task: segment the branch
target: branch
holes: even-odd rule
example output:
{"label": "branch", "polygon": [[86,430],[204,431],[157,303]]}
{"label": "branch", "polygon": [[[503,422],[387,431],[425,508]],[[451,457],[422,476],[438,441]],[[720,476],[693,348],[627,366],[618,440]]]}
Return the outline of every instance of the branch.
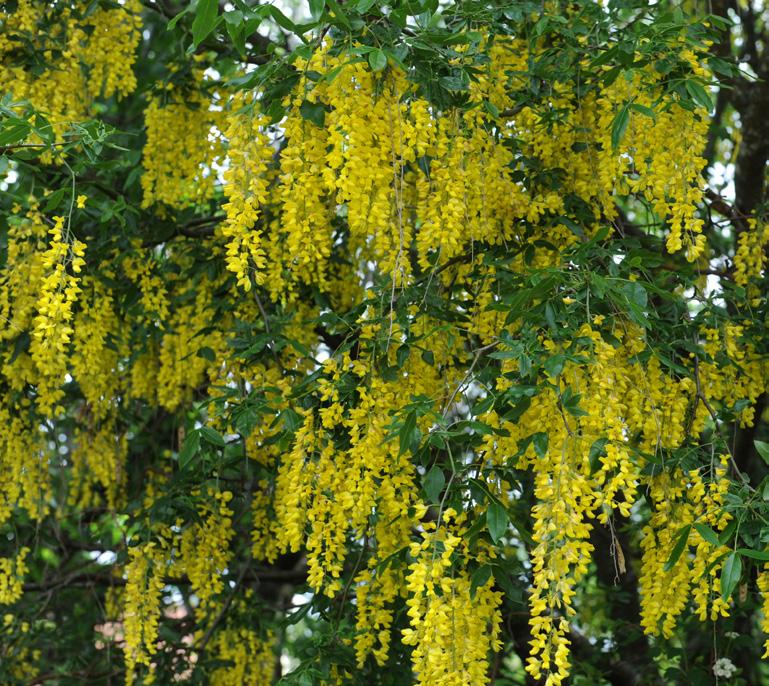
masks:
{"label": "branch", "polygon": [[[699,370],[699,358],[696,354],[694,357],[694,377],[696,388],[696,398],[701,401],[708,412],[714,424],[714,430],[718,432],[719,422],[718,416],[709,402],[704,393],[701,384]],[[755,492],[755,489],[750,486],[749,478],[742,473],[735,460],[731,449],[726,441],[724,441],[729,457],[731,466],[736,476],[742,484],[746,485],[748,489]]]}
{"label": "branch", "polygon": [[91,683],[98,679],[110,678],[119,676],[123,672],[119,671],[109,671],[97,673],[93,673],[86,671],[79,671],[65,674],[59,672],[53,673],[48,673],[34,677],[32,680],[27,682],[26,686],[37,686],[46,682],[55,680],[59,682],[63,679],[76,679],[83,683]]}
{"label": "branch", "polygon": [[[59,588],[78,586],[125,586],[127,582],[125,578],[113,576],[109,573],[99,572],[83,572],[68,575],[50,578],[40,582],[28,582],[23,585],[24,592],[46,592]],[[305,582],[307,577],[307,572],[305,568],[293,569],[281,569],[276,567],[266,568],[254,568],[246,566],[247,572],[240,581],[273,582],[299,585]],[[189,580],[185,577],[169,577],[165,579],[167,585],[180,586],[189,585]]]}
{"label": "branch", "polygon": [[710,202],[710,206],[717,212],[731,221],[738,230],[745,230],[748,226],[747,221],[752,215],[742,212],[732,205],[723,197],[710,188],[705,189],[705,196]]}
{"label": "branch", "polygon": [[4,154],[19,149],[30,149],[59,147],[71,143],[71,141],[65,141],[66,142],[36,144],[32,143],[20,143],[2,146],[0,146],[0,154]]}
{"label": "branch", "polygon": [[243,581],[249,568],[250,556],[249,556],[225,601],[216,616],[207,629],[196,649],[199,660],[202,655],[216,628],[224,617],[229,609],[239,588]]}

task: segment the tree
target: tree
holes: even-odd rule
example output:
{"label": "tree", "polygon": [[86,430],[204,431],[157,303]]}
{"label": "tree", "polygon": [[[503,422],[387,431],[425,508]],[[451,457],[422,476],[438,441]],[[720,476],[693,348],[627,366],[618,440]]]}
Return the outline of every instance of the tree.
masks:
{"label": "tree", "polygon": [[769,510],[765,176],[769,147],[769,59],[765,10],[751,3],[535,2],[404,0],[313,0],[298,7],[240,0],[10,1],[0,7],[0,316],[0,475],[0,682],[4,684],[425,684],[769,684],[761,657],[769,653]]}

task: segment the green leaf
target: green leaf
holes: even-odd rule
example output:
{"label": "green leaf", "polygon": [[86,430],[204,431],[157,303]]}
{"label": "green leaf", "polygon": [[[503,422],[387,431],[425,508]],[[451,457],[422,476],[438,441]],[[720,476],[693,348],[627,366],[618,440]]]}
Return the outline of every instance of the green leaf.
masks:
{"label": "green leaf", "polygon": [[46,203],[44,206],[44,212],[51,212],[57,208],[60,204],[68,190],[69,189],[64,188],[60,188],[54,192],[46,198]]}
{"label": "green leaf", "polygon": [[322,103],[315,103],[305,100],[300,106],[299,110],[302,117],[319,127],[324,127],[325,117],[326,110]]}
{"label": "green leaf", "polygon": [[405,364],[409,356],[410,350],[409,346],[407,344],[403,344],[396,350],[396,357],[397,365],[400,369]]}
{"label": "green leaf", "polygon": [[375,72],[383,71],[387,65],[387,58],[383,51],[379,49],[375,49],[368,53],[368,60],[372,70]]}
{"label": "green leaf", "polygon": [[34,122],[34,132],[47,144],[52,144],[55,140],[55,133],[53,128],[49,121],[42,115],[36,112]]}
{"label": "green leaf", "polygon": [[200,428],[200,432],[203,438],[209,443],[217,447],[221,448],[225,447],[225,442],[223,437],[217,431],[210,427],[205,426]]}
{"label": "green leaf", "polygon": [[545,318],[548,325],[554,337],[558,337],[559,332],[559,328],[555,316],[555,312],[551,302],[547,302],[545,308]]}
{"label": "green leaf", "polygon": [[301,29],[282,12],[278,8],[273,5],[265,5],[262,7],[266,7],[269,14],[276,23],[282,28],[298,35]]}
{"label": "green leaf", "polygon": [[289,407],[281,412],[281,416],[285,429],[290,433],[294,433],[303,423],[302,417],[296,411]]}
{"label": "green leaf", "polygon": [[450,91],[460,91],[467,90],[469,84],[465,80],[462,76],[444,76],[437,79],[441,86]]}
{"label": "green leaf", "polygon": [[759,551],[751,549],[745,548],[739,548],[737,551],[740,555],[754,559],[764,561],[769,561],[769,550]]}
{"label": "green leaf", "polygon": [[286,625],[292,625],[297,623],[303,619],[310,611],[315,604],[311,601],[305,604],[298,610],[290,614],[283,620]]}
{"label": "green leaf", "polygon": [[737,519],[732,519],[727,525],[723,531],[719,533],[718,537],[721,544],[725,544],[726,542],[730,540],[735,531],[737,527]]}
{"label": "green leaf", "polygon": [[762,459],[769,465],[769,443],[757,440],[754,440],[754,445],[756,450]]}
{"label": "green leaf", "polygon": [[605,447],[609,441],[607,437],[601,437],[595,441],[591,446],[588,457],[591,473],[595,473],[601,467],[600,458],[601,456],[605,455]]}
{"label": "green leaf", "polygon": [[630,281],[623,285],[622,291],[628,299],[629,302],[641,308],[646,308],[648,305],[648,295],[646,290],[640,282]]}
{"label": "green leaf", "polygon": [[499,350],[488,354],[487,357],[491,359],[499,359],[503,360],[508,359],[517,359],[520,355],[520,350]]}
{"label": "green leaf", "polygon": [[259,414],[255,408],[246,406],[236,414],[234,421],[235,428],[241,435],[246,437],[249,436],[259,421]]}
{"label": "green leaf", "polygon": [[212,362],[214,362],[216,358],[215,353],[213,349],[209,347],[202,347],[197,352],[197,356]]}
{"label": "green leaf", "polygon": [[682,528],[679,534],[678,539],[667,561],[664,566],[664,571],[670,571],[678,561],[682,554],[688,542],[688,538],[691,530],[691,525],[687,525]]}
{"label": "green leaf", "polygon": [[472,599],[473,598],[477,589],[486,585],[491,577],[492,575],[492,570],[490,565],[485,564],[476,569],[471,578],[470,594]]}
{"label": "green leaf", "polygon": [[31,342],[31,335],[24,330],[16,339],[14,343],[14,348],[8,364],[12,364],[22,352],[28,352]]}
{"label": "green leaf", "polygon": [[367,12],[373,7],[377,0],[359,0],[356,7],[359,14],[364,14]]}
{"label": "green leaf", "polygon": [[0,132],[0,146],[12,145],[24,140],[28,136],[31,131],[31,125],[25,120],[15,118],[7,123]]}
{"label": "green leaf", "polygon": [[196,9],[195,18],[192,25],[193,42],[196,48],[210,33],[213,29],[217,19],[219,5],[217,0],[199,0]]}
{"label": "green leaf", "polygon": [[650,108],[646,106],[642,105],[638,103],[630,103],[629,108],[646,116],[656,121],[656,113]]}
{"label": "green leaf", "polygon": [[531,372],[533,368],[532,362],[530,357],[524,353],[519,357],[519,372],[521,377],[527,377]]}
{"label": "green leaf", "polygon": [[407,416],[399,432],[400,450],[400,454],[402,454],[410,448],[416,431],[416,415],[413,409]]}
{"label": "green leaf", "polygon": [[325,7],[325,0],[309,0],[310,13],[313,20],[318,21],[322,17]]}
{"label": "green leaf", "polygon": [[625,104],[618,112],[613,121],[611,128],[611,140],[612,148],[617,149],[627,129],[629,122],[629,113],[628,104]]}
{"label": "green leaf", "polygon": [[543,365],[544,370],[550,377],[554,378],[558,377],[563,369],[565,362],[565,357],[559,354],[551,357],[546,360]]}
{"label": "green leaf", "polygon": [[574,394],[570,387],[566,388],[561,397],[562,404],[565,410],[575,417],[587,416],[587,412],[579,406],[582,395],[578,393]]}
{"label": "green leaf", "polygon": [[326,0],[326,3],[334,16],[337,19],[338,23],[342,25],[349,30],[351,30],[352,26],[349,19],[343,11],[339,4],[336,0]]}
{"label": "green leaf", "polygon": [[423,487],[430,503],[438,503],[442,492],[446,482],[443,470],[434,464],[429,471],[425,475],[423,479]]}
{"label": "green leaf", "polygon": [[231,10],[233,11],[228,11],[223,14],[223,18],[228,25],[239,26],[244,20],[244,16],[242,12],[238,10]]}
{"label": "green leaf", "polygon": [[198,451],[200,443],[200,433],[196,430],[188,433],[185,438],[182,448],[177,456],[181,470],[187,466]]}
{"label": "green leaf", "polygon": [[245,55],[245,45],[246,33],[244,19],[242,12],[236,10],[226,12],[222,15],[225,21],[227,32],[240,55]]}
{"label": "green leaf", "polygon": [[486,522],[489,533],[494,543],[498,542],[504,534],[507,529],[509,522],[509,516],[506,510],[500,503],[494,501],[490,503],[486,513]]}
{"label": "green leaf", "polygon": [[585,238],[585,234],[583,228],[573,220],[571,218],[564,216],[559,216],[556,220],[565,226],[573,233],[580,238]]}
{"label": "green leaf", "polygon": [[685,83],[686,90],[695,102],[706,109],[709,113],[713,108],[713,103],[710,96],[700,83],[694,80],[686,80]]}
{"label": "green leaf", "polygon": [[741,558],[737,552],[732,552],[726,559],[723,565],[721,576],[721,596],[723,600],[727,600],[732,594],[742,574],[742,563]]}
{"label": "green leaf", "polygon": [[533,444],[535,452],[539,458],[544,458],[547,454],[549,439],[547,432],[538,432],[533,435]]}
{"label": "green leaf", "polygon": [[190,3],[185,9],[181,11],[172,18],[167,24],[166,28],[169,32],[174,28],[181,18],[191,11],[193,6]]}
{"label": "green leaf", "polygon": [[714,530],[710,527],[700,523],[696,523],[698,524],[694,524],[694,528],[700,535],[704,540],[714,546],[719,546],[720,544],[718,536]]}

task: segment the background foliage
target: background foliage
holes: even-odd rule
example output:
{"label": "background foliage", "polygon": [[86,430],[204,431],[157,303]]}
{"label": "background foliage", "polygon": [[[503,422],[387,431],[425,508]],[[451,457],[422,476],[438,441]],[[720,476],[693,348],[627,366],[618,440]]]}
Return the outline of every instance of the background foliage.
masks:
{"label": "background foliage", "polygon": [[14,0],[0,7],[0,388],[0,605],[0,682],[7,684],[683,684],[761,684],[769,679],[761,659],[769,626],[766,272],[765,172],[769,149],[765,10],[761,3],[529,2],[318,0],[296,6],[239,0],[42,2]]}

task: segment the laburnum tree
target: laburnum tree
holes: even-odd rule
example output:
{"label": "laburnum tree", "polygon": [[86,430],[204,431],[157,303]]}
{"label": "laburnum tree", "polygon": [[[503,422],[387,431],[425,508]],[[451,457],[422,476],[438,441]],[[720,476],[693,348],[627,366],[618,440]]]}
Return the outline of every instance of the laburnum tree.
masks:
{"label": "laburnum tree", "polygon": [[6,685],[138,684],[435,686],[769,684],[769,461],[766,166],[769,155],[769,10],[752,1],[310,0],[308,5],[249,0],[9,0],[0,6],[0,683]]}

